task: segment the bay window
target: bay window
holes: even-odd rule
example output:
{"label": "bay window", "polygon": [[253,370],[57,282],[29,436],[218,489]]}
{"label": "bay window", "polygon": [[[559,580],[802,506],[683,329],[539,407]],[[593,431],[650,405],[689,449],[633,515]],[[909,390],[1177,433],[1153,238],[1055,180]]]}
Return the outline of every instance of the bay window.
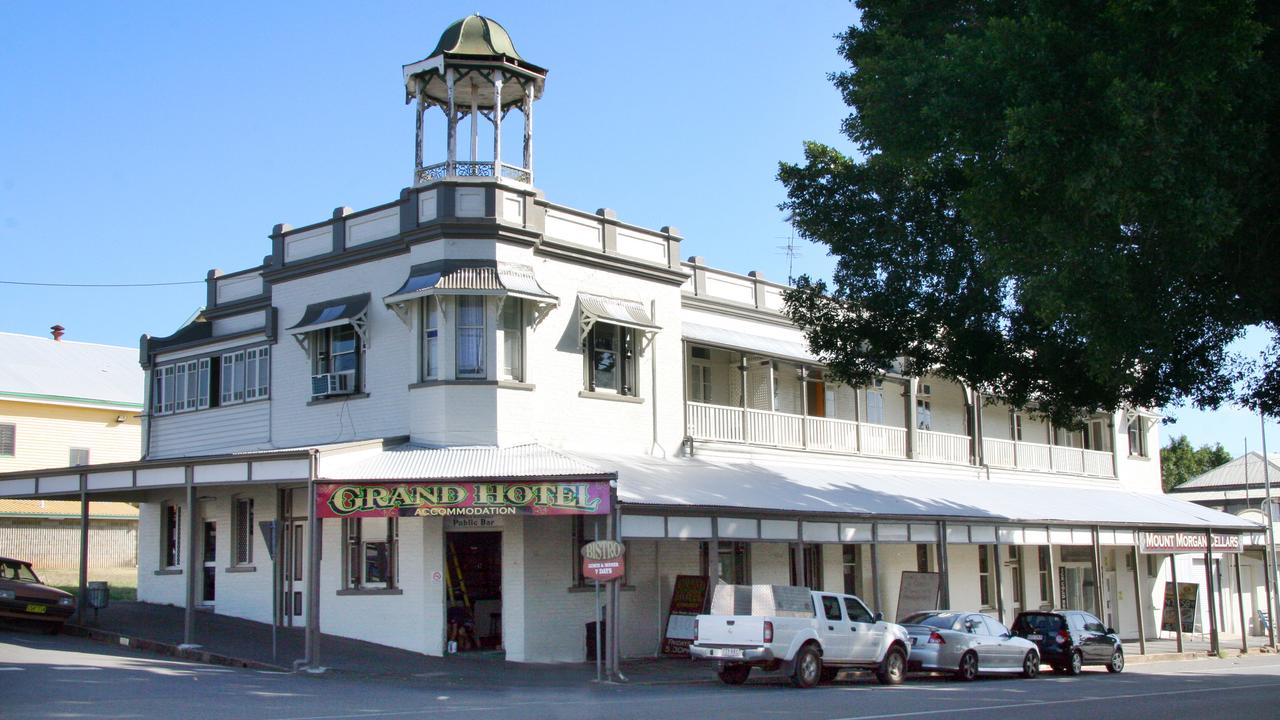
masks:
{"label": "bay window", "polygon": [[509,296],[503,301],[499,319],[500,342],[498,346],[501,352],[501,379],[524,382],[524,309],[523,300]]}
{"label": "bay window", "polygon": [[438,379],[440,375],[440,335],[441,313],[440,302],[438,298],[433,296],[422,299],[422,359],[421,368],[422,380]]}
{"label": "bay window", "polygon": [[456,333],[455,338],[456,348],[456,376],[460,378],[486,378],[485,353],[486,305],[484,296],[457,296],[455,313],[456,321]]}

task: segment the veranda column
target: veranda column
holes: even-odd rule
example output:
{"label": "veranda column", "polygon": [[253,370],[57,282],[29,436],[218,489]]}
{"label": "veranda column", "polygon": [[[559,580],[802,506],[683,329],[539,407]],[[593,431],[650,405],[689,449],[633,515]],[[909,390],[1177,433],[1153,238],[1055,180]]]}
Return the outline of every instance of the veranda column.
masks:
{"label": "veranda column", "polygon": [[1093,560],[1092,565],[1094,581],[1094,591],[1095,608],[1100,619],[1103,619],[1105,615],[1104,611],[1102,589],[1102,569],[1100,539],[1100,531],[1098,526],[1095,526],[1091,529],[1092,533],[1092,542]]}
{"label": "veranda column", "polygon": [[876,612],[884,612],[880,589],[877,544],[875,537],[876,531],[874,523],[872,529],[872,542],[870,546],[871,579],[873,600],[876,608]]}
{"label": "veranda column", "polygon": [[322,542],[322,525],[317,512],[316,457],[313,453],[310,461],[311,467],[308,482],[308,498],[307,525],[308,537],[306,591],[307,596],[306,609],[305,652],[306,664],[309,669],[316,670],[321,669],[320,654],[320,584],[319,579]]}
{"label": "veranda column", "polygon": [[1001,556],[999,543],[993,544],[993,549],[995,584],[997,615],[1001,623],[1005,623],[1004,614],[1004,605]]}
{"label": "veranda column", "polygon": [[1215,597],[1218,591],[1215,587],[1212,554],[1212,530],[1206,530],[1205,572],[1207,605],[1209,616],[1211,647],[1212,654],[1217,655],[1220,651],[1220,642],[1216,602],[1219,599]]}
{"label": "veranda column", "polygon": [[937,543],[938,559],[938,564],[940,576],[940,604],[942,608],[950,608],[949,591],[949,562],[946,537],[947,527],[945,521],[937,521],[938,537]]}
{"label": "veranda column", "polygon": [[1241,632],[1241,647],[1242,653],[1248,653],[1248,631],[1247,618],[1244,603],[1244,596],[1242,590],[1240,558],[1240,552],[1233,554],[1233,568],[1235,579],[1235,584],[1238,601]]}
{"label": "veranda column", "polygon": [[906,379],[907,386],[904,396],[904,415],[906,423],[906,457],[910,459],[916,457],[917,451],[917,434],[916,397],[917,387],[916,378],[910,377]]}
{"label": "veranda column", "polygon": [[1179,588],[1177,577],[1176,564],[1176,555],[1170,553],[1171,575],[1171,579],[1173,586],[1173,591],[1175,614],[1176,648],[1178,653],[1182,653],[1184,649],[1182,626],[1182,617]]}
{"label": "veranda column", "polygon": [[748,375],[748,359],[746,353],[741,353],[738,367],[740,374],[740,402],[742,410],[741,419],[742,442],[746,443],[750,442],[749,431],[747,391]]}
{"label": "veranda column", "polygon": [[186,552],[186,597],[184,617],[184,645],[194,645],[194,622],[197,591],[196,583],[198,520],[196,492],[193,481],[193,468],[188,465],[185,469],[186,479],[187,543]]}
{"label": "veranda column", "polygon": [[1134,545],[1132,549],[1134,561],[1133,587],[1134,591],[1135,612],[1138,626],[1139,655],[1146,655],[1145,634],[1145,621],[1143,614],[1145,604],[1142,599],[1140,572],[1141,573],[1140,556],[1138,546]]}
{"label": "veranda column", "polygon": [[84,618],[84,609],[87,602],[87,569],[89,538],[89,503],[87,497],[87,474],[81,473],[80,478],[80,499],[81,503],[80,524],[80,543],[77,606],[76,613],[76,624],[83,624]]}
{"label": "veranda column", "polygon": [[533,183],[533,88],[528,86],[523,100],[522,111],[524,118],[523,153],[523,163],[528,176],[528,182]]}

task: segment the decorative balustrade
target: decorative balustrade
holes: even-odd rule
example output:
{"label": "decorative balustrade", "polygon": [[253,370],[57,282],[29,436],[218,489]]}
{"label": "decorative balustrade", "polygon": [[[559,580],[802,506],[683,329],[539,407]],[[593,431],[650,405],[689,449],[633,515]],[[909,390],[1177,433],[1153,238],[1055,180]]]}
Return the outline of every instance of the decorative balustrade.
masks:
{"label": "decorative balustrade", "polygon": [[[720,405],[687,402],[688,435],[694,439],[826,452],[907,458],[908,433],[905,428]],[[1111,453],[989,438],[983,441],[985,462],[993,467],[1114,477]],[[965,465],[972,464],[971,440],[967,435],[917,430],[915,459]]]}
{"label": "decorative balustrade", "polygon": [[532,183],[532,174],[528,169],[506,163],[495,163],[491,161],[456,161],[450,171],[449,163],[444,162],[422,167],[416,171],[417,184],[426,184],[450,177],[469,178],[486,178],[498,176],[526,183]]}

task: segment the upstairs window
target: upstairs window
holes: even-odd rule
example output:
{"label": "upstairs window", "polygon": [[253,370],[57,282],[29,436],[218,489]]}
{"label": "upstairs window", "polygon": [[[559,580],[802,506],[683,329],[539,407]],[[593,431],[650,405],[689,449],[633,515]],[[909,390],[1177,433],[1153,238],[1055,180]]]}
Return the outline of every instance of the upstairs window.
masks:
{"label": "upstairs window", "polygon": [[317,397],[356,393],[362,386],[362,353],[360,337],[352,325],[344,324],[313,332],[310,342],[312,348],[313,386],[312,396]]}
{"label": "upstairs window", "polygon": [[620,395],[633,396],[638,395],[635,383],[636,369],[635,357],[636,333],[634,329],[598,321],[592,326],[588,336],[588,386],[591,391],[615,393]]}
{"label": "upstairs window", "polygon": [[427,297],[422,299],[422,380],[440,379],[440,337],[441,315],[440,300],[436,297]]}
{"label": "upstairs window", "polygon": [[263,346],[222,355],[220,375],[220,404],[226,405],[269,397],[270,369],[269,347]]}
{"label": "upstairs window", "polygon": [[1023,417],[1021,413],[1017,411],[1011,411],[1010,416],[1010,436],[1011,440],[1019,442],[1023,440]]}
{"label": "upstairs window", "polygon": [[0,457],[13,457],[16,453],[16,425],[5,423],[0,425]]}
{"label": "upstairs window", "polygon": [[932,429],[932,424],[931,401],[917,399],[917,428],[928,431]]}
{"label": "upstairs window", "polygon": [[456,377],[461,378],[486,378],[486,370],[485,357],[486,305],[484,296],[456,296],[456,333],[455,337],[456,349]]}
{"label": "upstairs window", "polygon": [[1147,438],[1147,426],[1146,419],[1142,417],[1137,417],[1130,422],[1128,426],[1128,433],[1129,455],[1139,457],[1148,457]]}
{"label": "upstairs window", "polygon": [[207,408],[211,405],[210,392],[212,365],[211,357],[193,360],[155,367],[152,371],[152,414],[163,415]]}
{"label": "upstairs window", "polygon": [[883,425],[885,420],[883,385],[883,380],[874,380],[871,385],[867,387],[866,394],[866,423]]}
{"label": "upstairs window", "polygon": [[694,402],[705,403],[712,403],[712,382],[711,353],[709,349],[695,346],[690,349],[689,399]]}
{"label": "upstairs window", "polygon": [[503,300],[500,316],[499,331],[500,335],[499,346],[501,353],[501,379],[524,382],[524,350],[525,314],[524,301],[519,298],[510,297]]}

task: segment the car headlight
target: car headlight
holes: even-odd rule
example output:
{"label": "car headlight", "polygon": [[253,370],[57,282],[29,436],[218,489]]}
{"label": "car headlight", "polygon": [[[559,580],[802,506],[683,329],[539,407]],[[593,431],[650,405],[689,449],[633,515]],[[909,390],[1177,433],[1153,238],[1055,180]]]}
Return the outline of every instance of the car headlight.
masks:
{"label": "car headlight", "polygon": [[0,600],[12,600],[16,599],[16,595],[15,591],[11,590],[0,589]]}
{"label": "car headlight", "polygon": [[76,603],[73,597],[63,597],[59,599],[58,604],[61,606],[72,606]]}

